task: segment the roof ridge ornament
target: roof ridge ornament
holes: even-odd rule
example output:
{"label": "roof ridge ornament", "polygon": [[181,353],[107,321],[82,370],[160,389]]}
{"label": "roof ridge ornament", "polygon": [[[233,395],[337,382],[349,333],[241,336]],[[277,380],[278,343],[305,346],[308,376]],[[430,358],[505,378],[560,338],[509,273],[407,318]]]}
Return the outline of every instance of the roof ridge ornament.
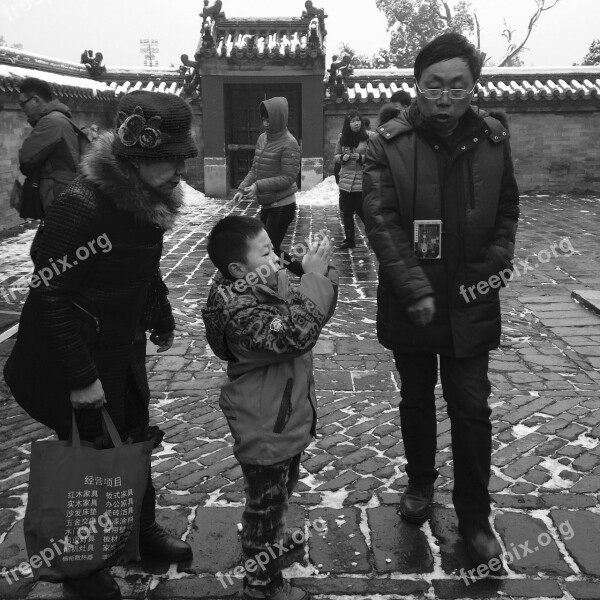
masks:
{"label": "roof ridge ornament", "polygon": [[328,15],[326,14],[324,9],[315,7],[311,0],[306,0],[305,5],[306,10],[302,14],[302,18],[307,19],[313,19],[316,17],[318,20],[322,35],[324,37],[327,33],[324,20]]}
{"label": "roof ridge ornament", "polygon": [[81,64],[84,64],[88,73],[91,78],[96,79],[106,74],[106,67],[102,65],[103,59],[103,54],[100,52],[96,52],[94,57],[93,50],[84,50],[81,55]]}

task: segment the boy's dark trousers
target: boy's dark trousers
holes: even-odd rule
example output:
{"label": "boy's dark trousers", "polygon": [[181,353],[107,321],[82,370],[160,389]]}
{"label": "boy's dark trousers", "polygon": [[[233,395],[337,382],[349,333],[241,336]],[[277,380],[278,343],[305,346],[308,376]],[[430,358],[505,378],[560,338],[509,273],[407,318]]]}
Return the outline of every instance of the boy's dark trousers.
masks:
{"label": "boy's dark trousers", "polygon": [[[488,405],[491,387],[487,374],[490,355],[486,352],[477,356],[459,359],[440,355],[440,373],[444,397],[451,425],[451,437],[454,472],[453,501],[460,525],[487,526],[490,511],[489,485],[492,442],[491,410]],[[419,486],[433,484],[438,474],[435,468],[436,442],[436,411],[434,390],[438,379],[438,360],[436,354],[409,354],[394,352],[394,358],[401,380],[401,401],[399,405],[403,440],[407,462],[406,471],[410,482]]]}
{"label": "boy's dark trousers", "polygon": [[348,192],[340,189],[339,194],[339,207],[342,215],[346,241],[352,244],[355,244],[355,236],[354,213],[356,212],[364,224],[363,201],[362,192]]}
{"label": "boy's dark trousers", "polygon": [[262,592],[268,586],[269,591],[280,587],[283,582],[281,568],[280,552],[276,544],[283,544],[285,539],[286,517],[288,510],[288,500],[299,480],[300,453],[292,458],[267,466],[241,463],[244,479],[246,503],[242,518],[242,543],[244,566],[249,559],[255,558],[258,565],[264,565],[264,569],[260,566],[250,570],[246,569],[245,586],[258,587]]}

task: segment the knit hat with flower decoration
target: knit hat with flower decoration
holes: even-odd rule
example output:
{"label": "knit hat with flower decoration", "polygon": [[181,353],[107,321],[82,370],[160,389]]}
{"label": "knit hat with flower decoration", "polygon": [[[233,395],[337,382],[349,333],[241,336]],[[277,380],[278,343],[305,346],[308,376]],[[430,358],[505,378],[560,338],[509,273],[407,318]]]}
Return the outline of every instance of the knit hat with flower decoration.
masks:
{"label": "knit hat with flower decoration", "polygon": [[186,101],[176,95],[158,92],[134,91],[123,96],[119,101],[115,136],[112,147],[114,156],[135,157],[153,160],[170,159],[185,159],[197,156],[198,151],[191,134],[192,112]]}

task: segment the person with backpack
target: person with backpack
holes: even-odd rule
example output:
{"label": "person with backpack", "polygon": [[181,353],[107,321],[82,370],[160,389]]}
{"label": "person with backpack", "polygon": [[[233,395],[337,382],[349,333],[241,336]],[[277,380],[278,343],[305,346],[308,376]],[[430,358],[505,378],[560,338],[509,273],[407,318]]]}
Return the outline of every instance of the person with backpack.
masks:
{"label": "person with backpack", "polygon": [[53,98],[52,90],[48,82],[35,78],[25,78],[20,86],[19,104],[33,129],[23,143],[19,152],[19,164],[22,175],[39,179],[38,187],[43,217],[50,206],[58,196],[75,177],[81,153],[85,150],[85,145],[89,143],[86,137],[72,121],[70,109],[64,104]]}

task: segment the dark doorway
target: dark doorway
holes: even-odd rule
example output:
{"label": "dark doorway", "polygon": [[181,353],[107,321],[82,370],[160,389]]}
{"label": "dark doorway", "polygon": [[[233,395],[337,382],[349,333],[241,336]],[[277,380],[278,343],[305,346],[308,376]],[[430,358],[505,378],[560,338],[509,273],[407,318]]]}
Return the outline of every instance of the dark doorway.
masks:
{"label": "dark doorway", "polygon": [[[252,165],[256,143],[263,130],[259,113],[259,105],[263,100],[277,96],[283,96],[287,98],[289,107],[289,114],[288,127],[293,136],[297,139],[301,147],[301,84],[236,84],[225,86],[226,112],[226,145],[230,176],[230,185],[232,189],[237,189],[239,185],[250,169]],[[300,188],[300,173],[297,180]]]}

